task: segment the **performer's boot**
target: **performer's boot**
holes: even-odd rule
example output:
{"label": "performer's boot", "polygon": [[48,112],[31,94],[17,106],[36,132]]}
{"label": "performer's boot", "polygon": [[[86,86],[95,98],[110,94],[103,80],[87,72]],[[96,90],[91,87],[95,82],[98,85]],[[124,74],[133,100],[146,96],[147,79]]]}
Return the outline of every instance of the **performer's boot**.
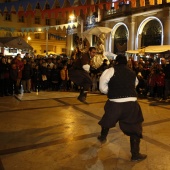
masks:
{"label": "performer's boot", "polygon": [[82,89],[81,88],[80,93],[77,99],[81,102],[86,103],[87,91],[85,91]]}
{"label": "performer's boot", "polygon": [[130,142],[131,150],[132,158],[131,156],[131,161],[141,161],[145,159],[146,159],[147,155],[139,153],[140,149],[140,145],[139,147],[140,143],[140,137],[136,136],[130,136]]}
{"label": "performer's boot", "polygon": [[106,138],[108,134],[109,130],[109,128],[106,128],[102,127],[101,132],[101,134],[97,137],[98,139],[101,143],[105,143],[107,139]]}

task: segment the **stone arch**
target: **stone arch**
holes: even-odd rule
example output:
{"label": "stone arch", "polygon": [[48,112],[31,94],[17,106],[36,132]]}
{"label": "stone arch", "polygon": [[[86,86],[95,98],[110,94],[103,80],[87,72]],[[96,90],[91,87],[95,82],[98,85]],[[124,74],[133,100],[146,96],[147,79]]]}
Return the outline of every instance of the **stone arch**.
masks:
{"label": "stone arch", "polygon": [[119,30],[117,29],[121,27],[119,26],[124,26],[127,32],[126,38],[127,36],[127,41],[128,43],[129,35],[129,31],[127,25],[122,22],[120,22],[118,23],[113,27],[111,35],[111,42],[113,42],[109,44],[109,50],[113,52],[114,54],[114,44],[115,46],[114,41],[116,39],[114,39],[116,31]]}
{"label": "stone arch", "polygon": [[164,36],[163,31],[163,26],[161,21],[156,17],[152,16],[153,17],[148,17],[142,21],[138,28],[137,32],[136,41],[135,49],[137,49],[141,48],[141,41],[142,35],[141,37],[144,28],[147,23],[152,20],[154,20],[158,21],[159,25],[160,23],[161,29],[161,45],[163,45],[163,34]]}

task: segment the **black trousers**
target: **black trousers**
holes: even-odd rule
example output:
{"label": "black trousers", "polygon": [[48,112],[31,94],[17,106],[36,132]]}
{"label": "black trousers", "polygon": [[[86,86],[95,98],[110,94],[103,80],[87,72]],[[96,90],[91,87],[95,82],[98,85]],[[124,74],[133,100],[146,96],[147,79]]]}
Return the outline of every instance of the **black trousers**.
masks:
{"label": "black trousers", "polygon": [[100,127],[109,128],[115,127],[117,122],[119,122],[120,129],[124,132],[123,133],[129,136],[134,135],[141,137],[142,137],[142,123],[144,120],[142,112],[140,106],[137,101],[124,102],[122,103],[113,102],[109,100],[106,103],[104,108],[105,112],[103,116],[99,122],[99,126],[100,125],[102,126]]}
{"label": "black trousers", "polygon": [[92,81],[90,76],[89,73],[84,70],[81,70],[72,68],[70,69],[69,69],[68,73],[70,80],[78,86],[83,87],[84,90],[87,91],[89,90],[92,84]]}

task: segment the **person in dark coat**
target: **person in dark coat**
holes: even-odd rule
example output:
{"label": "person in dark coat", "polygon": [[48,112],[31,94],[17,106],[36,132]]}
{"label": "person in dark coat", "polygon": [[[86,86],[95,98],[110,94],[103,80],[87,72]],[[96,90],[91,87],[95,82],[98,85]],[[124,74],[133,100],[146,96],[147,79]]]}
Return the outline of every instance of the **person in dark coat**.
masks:
{"label": "person in dark coat", "polygon": [[7,63],[7,58],[6,58],[3,56],[0,61],[0,96],[3,97],[4,95],[7,96],[11,95],[9,92],[9,75],[10,65],[11,64]]}
{"label": "person in dark coat", "polygon": [[24,70],[24,65],[21,59],[21,54],[18,53],[16,57],[12,60],[12,64],[15,63],[17,67],[18,71],[17,77],[18,75],[16,85],[17,90],[17,94],[21,94],[21,90],[20,92],[21,86],[22,72],[23,68]]}
{"label": "person in dark coat", "polygon": [[40,68],[41,74],[41,78],[42,76],[41,81],[42,90],[47,90],[48,85],[47,80],[47,67],[45,61]]}
{"label": "person in dark coat", "polygon": [[41,78],[42,80],[41,76],[42,76],[39,68],[39,64],[38,66],[37,64],[33,70],[32,79],[33,86],[33,90],[36,92],[39,92],[40,90],[40,88]]}
{"label": "person in dark coat", "polygon": [[31,66],[32,65],[28,63],[26,59],[23,59],[24,67],[24,69],[22,71],[22,81],[24,93],[30,93],[31,91],[31,79],[33,71]]}
{"label": "person in dark coat", "polygon": [[163,71],[165,75],[165,85],[164,94],[164,98],[163,98],[166,102],[169,96],[170,88],[170,58],[168,63],[165,59],[162,61],[161,60],[162,64]]}
{"label": "person in dark coat", "polygon": [[141,108],[137,101],[137,94],[135,88],[138,82],[135,72],[127,66],[127,61],[126,57],[122,55],[118,55],[115,62],[115,66],[105,70],[100,78],[100,83],[99,88],[102,93],[107,94],[108,98],[104,107],[105,112],[99,123],[101,127],[101,135],[98,136],[98,140],[101,142],[105,142],[110,128],[115,127],[117,122],[119,122],[120,129],[122,130],[125,135],[130,136],[131,155],[132,153],[131,161],[139,161],[144,160],[147,156],[139,152],[140,148],[140,140],[142,137],[142,123],[144,120]]}
{"label": "person in dark coat", "polygon": [[88,92],[92,84],[92,81],[90,75],[89,76],[90,71],[91,59],[95,56],[96,52],[96,48],[94,47],[90,47],[88,52],[81,55],[82,56],[77,56],[77,58],[73,65],[73,67],[69,69],[68,74],[69,78],[77,85],[81,87],[80,93],[77,99],[81,102],[86,103],[87,92]]}
{"label": "person in dark coat", "polygon": [[18,94],[17,82],[18,74],[18,68],[16,64],[14,63],[12,63],[11,66],[9,73],[10,80],[10,84],[9,91],[11,94]]}
{"label": "person in dark coat", "polygon": [[60,71],[57,66],[58,65],[54,65],[52,70],[51,73],[52,88],[52,90],[59,90],[61,80],[60,75]]}

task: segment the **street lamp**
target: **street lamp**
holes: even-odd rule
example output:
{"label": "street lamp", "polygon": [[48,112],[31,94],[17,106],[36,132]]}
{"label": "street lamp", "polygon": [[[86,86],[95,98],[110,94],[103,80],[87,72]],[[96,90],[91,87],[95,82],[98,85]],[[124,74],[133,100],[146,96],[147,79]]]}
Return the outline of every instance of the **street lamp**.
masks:
{"label": "street lamp", "polygon": [[27,38],[27,44],[28,42],[29,41],[31,40],[31,37],[29,35]]}
{"label": "street lamp", "polygon": [[72,24],[75,19],[75,16],[73,14],[69,16],[69,20],[70,20]]}
{"label": "street lamp", "polygon": [[48,32],[49,28],[47,26],[46,31],[46,56],[48,56]]}
{"label": "street lamp", "polygon": [[[73,35],[74,33],[73,23],[75,22],[75,18],[74,14],[72,14],[69,16],[68,23],[67,34],[69,35]],[[70,39],[69,42],[67,38],[67,44],[68,42],[71,44],[69,44],[72,52],[73,50],[73,36],[68,36],[66,37]],[[69,52],[70,54],[70,51]]]}
{"label": "street lamp", "polygon": [[74,23],[76,18],[75,18],[74,14],[70,15],[69,18],[68,23],[71,29],[72,29],[73,25],[73,23]]}

